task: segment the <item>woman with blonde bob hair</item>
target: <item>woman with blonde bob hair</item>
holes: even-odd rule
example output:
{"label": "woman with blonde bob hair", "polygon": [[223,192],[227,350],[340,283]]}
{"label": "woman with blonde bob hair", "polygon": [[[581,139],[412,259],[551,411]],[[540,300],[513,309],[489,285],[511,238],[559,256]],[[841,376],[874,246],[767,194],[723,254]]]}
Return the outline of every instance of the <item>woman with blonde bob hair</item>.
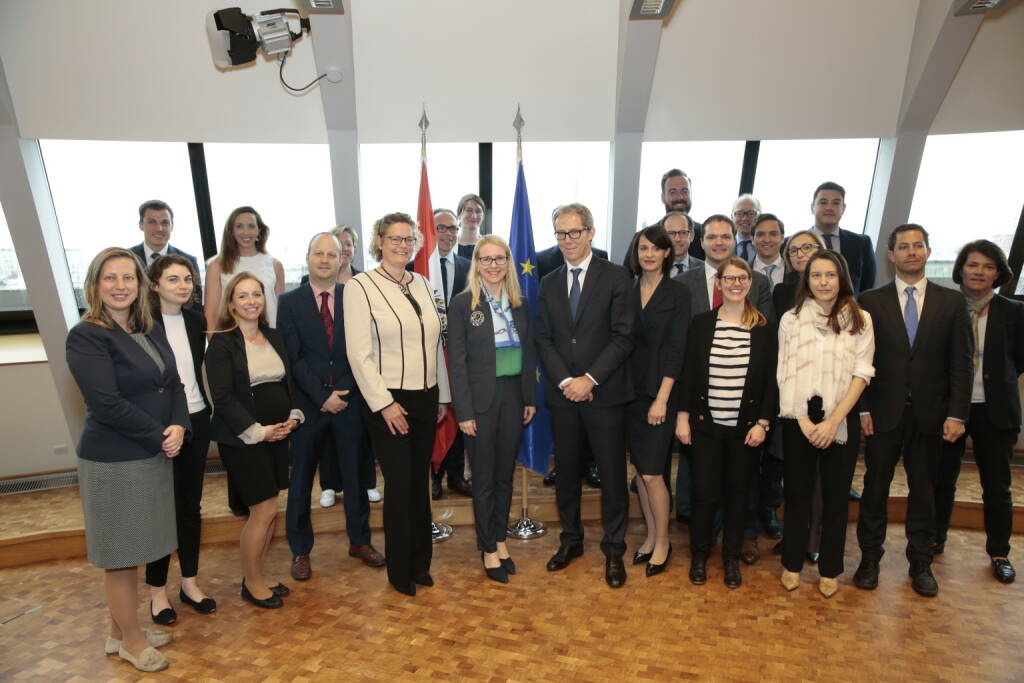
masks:
{"label": "woman with blonde bob hair", "polygon": [[80,491],[85,521],[88,561],[105,571],[105,586],[111,624],[104,652],[118,655],[141,671],[157,671],[168,667],[168,660],[155,649],[169,643],[172,636],[160,631],[142,631],[137,616],[137,567],[164,557],[177,548],[172,459],[179,454],[190,426],[187,402],[173,354],[162,327],[154,325],[147,293],[151,286],[139,260],[128,250],[108,247],[91,261],[85,280],[86,311],[81,321],[70,330],[66,342],[66,360],[88,408],[84,428],[77,448]]}
{"label": "woman with blonde bob hair", "polygon": [[776,328],[747,300],[753,277],[750,265],[743,259],[729,256],[718,267],[715,287],[721,291],[722,305],[693,318],[688,334],[675,433],[682,443],[693,446],[690,459],[692,488],[691,565],[689,579],[699,586],[707,581],[706,564],[712,544],[713,518],[720,504],[723,512],[723,540],[724,584],[730,588],[738,588],[742,582],[739,561],[745,519],[748,488],[758,462],[759,452],[777,414],[778,388],[775,380],[777,344]]}
{"label": "woman with blonde bob hair", "polygon": [[229,487],[250,511],[240,539],[242,573],[241,598],[261,608],[278,608],[283,605],[282,598],[290,592],[288,588],[265,574],[264,565],[273,532],[279,491],[288,487],[288,437],[305,418],[295,406],[295,393],[288,356],[282,335],[268,325],[264,283],[252,273],[243,270],[228,281],[217,314],[217,324],[206,353],[205,366],[213,412],[211,419],[211,438],[219,444],[220,457],[227,471]]}
{"label": "woman with blonde bob hair", "polygon": [[515,566],[505,545],[506,532],[512,496],[514,468],[524,426],[530,422],[536,411],[535,351],[532,314],[522,297],[511,252],[506,242],[498,236],[488,234],[476,244],[465,290],[453,297],[448,314],[448,341],[453,404],[460,429],[464,434],[473,475],[473,502],[478,548],[486,575],[493,580],[508,584],[508,575],[515,573]]}

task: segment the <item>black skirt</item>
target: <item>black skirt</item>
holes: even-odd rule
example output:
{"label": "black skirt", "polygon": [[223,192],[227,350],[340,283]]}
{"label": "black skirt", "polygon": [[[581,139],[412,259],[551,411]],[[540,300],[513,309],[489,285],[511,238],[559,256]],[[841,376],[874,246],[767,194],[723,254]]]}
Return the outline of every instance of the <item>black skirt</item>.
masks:
{"label": "black skirt", "polygon": [[[275,498],[280,490],[288,488],[289,439],[275,442],[263,442],[258,444],[243,446],[219,444],[219,453],[228,475],[229,485],[237,494],[244,505],[250,507],[271,498]],[[284,382],[271,382],[252,387],[256,410],[255,418],[260,424],[267,425],[280,423],[287,419],[291,411],[291,402]]]}
{"label": "black skirt", "polygon": [[674,437],[677,403],[674,396],[668,402],[665,422],[659,425],[650,425],[647,421],[648,410],[653,402],[651,397],[639,395],[627,407],[627,430],[629,447],[632,461],[638,473],[642,475],[660,475],[664,472],[671,454],[671,448]]}

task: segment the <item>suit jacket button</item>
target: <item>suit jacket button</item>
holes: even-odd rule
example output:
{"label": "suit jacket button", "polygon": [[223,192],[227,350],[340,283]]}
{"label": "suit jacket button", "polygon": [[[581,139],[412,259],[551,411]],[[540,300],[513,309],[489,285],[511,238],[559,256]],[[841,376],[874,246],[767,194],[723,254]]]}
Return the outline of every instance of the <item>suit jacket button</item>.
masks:
{"label": "suit jacket button", "polygon": [[577,343],[575,338],[572,338],[571,341],[572,344],[576,344]]}
{"label": "suit jacket button", "polygon": [[701,415],[697,418],[701,421],[703,421],[705,419],[704,416],[705,415]]}
{"label": "suit jacket button", "polygon": [[163,393],[165,388],[161,387],[157,389],[159,393]]}

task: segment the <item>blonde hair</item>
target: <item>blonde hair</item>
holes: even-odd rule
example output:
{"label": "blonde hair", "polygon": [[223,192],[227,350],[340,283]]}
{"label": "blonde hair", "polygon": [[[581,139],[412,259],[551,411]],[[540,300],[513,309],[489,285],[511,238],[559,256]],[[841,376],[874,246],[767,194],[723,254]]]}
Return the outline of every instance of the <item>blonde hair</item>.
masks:
{"label": "blonde hair", "polygon": [[[739,324],[748,329],[767,325],[767,318],[751,303],[749,297],[744,297],[744,307]],[[721,279],[726,268],[732,266],[743,270],[747,275],[753,287],[753,272],[749,264],[744,259],[734,256],[724,260],[719,266],[716,273],[717,285],[721,288]]]}
{"label": "blonde hair", "polygon": [[[247,271],[242,271],[231,278],[223,290],[219,307],[217,313],[217,323],[215,332],[227,332],[235,330],[238,326],[237,316],[230,306],[234,292],[240,282],[249,279],[256,281],[265,297],[265,287],[262,281],[253,274]],[[265,301],[259,317],[259,323],[265,326],[269,326]]]}
{"label": "blonde hair", "polygon": [[329,231],[329,234],[333,234],[336,238],[340,239],[343,234],[348,234],[351,238],[354,246],[358,246],[359,238],[356,230],[352,227],[346,224],[343,224],[336,226]]}
{"label": "blonde hair", "polygon": [[103,268],[109,260],[120,258],[130,259],[135,268],[137,287],[136,299],[131,303],[129,311],[129,323],[135,331],[150,334],[154,325],[148,293],[151,288],[149,279],[140,260],[129,250],[117,247],[108,247],[95,256],[87,270],[83,286],[83,293],[86,303],[86,308],[81,319],[109,329],[114,329],[118,325],[107,311],[99,295],[99,286]]}
{"label": "blonde hair", "polygon": [[502,286],[512,308],[519,308],[522,304],[522,296],[514,263],[509,245],[499,236],[491,234],[483,236],[475,245],[470,268],[467,279],[467,287],[471,294],[470,310],[475,309],[479,304],[481,293],[481,280],[477,267],[480,249],[484,245],[491,244],[502,248],[508,260],[506,273],[502,283]]}

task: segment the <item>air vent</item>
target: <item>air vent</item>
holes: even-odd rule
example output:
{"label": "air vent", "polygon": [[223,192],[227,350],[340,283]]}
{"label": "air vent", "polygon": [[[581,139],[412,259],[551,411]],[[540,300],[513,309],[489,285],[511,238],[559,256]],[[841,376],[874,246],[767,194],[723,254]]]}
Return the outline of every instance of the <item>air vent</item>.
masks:
{"label": "air vent", "polygon": [[960,16],[985,13],[999,8],[1010,3],[1013,0],[968,0],[965,2],[961,3],[960,7],[956,10],[955,15]]}
{"label": "air vent", "polygon": [[342,0],[301,0],[301,6],[308,12],[331,13],[344,14]]}
{"label": "air vent", "polygon": [[634,0],[630,14],[630,19],[664,19],[670,14],[675,3],[675,0]]}

